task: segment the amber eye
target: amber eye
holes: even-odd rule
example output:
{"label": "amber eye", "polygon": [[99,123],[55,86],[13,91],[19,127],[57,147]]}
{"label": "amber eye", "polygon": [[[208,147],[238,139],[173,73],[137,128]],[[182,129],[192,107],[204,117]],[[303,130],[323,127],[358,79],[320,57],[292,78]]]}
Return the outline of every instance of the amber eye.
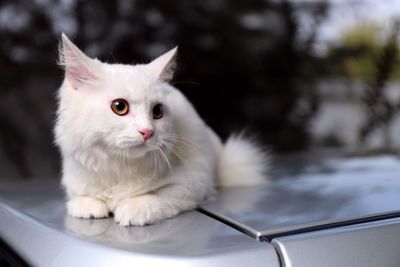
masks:
{"label": "amber eye", "polygon": [[129,105],[127,101],[123,99],[117,99],[112,101],[111,108],[114,113],[120,116],[126,115],[128,113],[129,109]]}
{"label": "amber eye", "polygon": [[161,119],[163,117],[164,113],[162,104],[157,104],[153,107],[152,111],[153,115],[153,119]]}

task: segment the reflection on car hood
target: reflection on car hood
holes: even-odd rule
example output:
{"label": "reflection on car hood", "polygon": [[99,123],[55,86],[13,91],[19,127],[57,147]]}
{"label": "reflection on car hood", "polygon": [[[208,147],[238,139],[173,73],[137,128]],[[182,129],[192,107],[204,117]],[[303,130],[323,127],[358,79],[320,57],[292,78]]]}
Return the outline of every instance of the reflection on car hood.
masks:
{"label": "reflection on car hood", "polygon": [[320,226],[328,228],[343,225],[379,219],[397,217],[400,210],[400,159],[393,156],[382,156],[380,157],[356,158],[340,158],[325,160],[316,164],[309,165],[299,174],[275,178],[265,186],[242,188],[223,188],[217,198],[201,206],[201,210],[205,213],[229,224],[256,238],[271,238],[297,232],[316,230]]}
{"label": "reflection on car hood", "polygon": [[276,252],[271,244],[254,240],[238,231],[196,211],[186,212],[180,215],[157,224],[141,227],[122,227],[115,223],[113,218],[101,219],[84,219],[74,218],[66,214],[65,201],[62,191],[57,180],[53,179],[49,181],[36,181],[5,184],[0,183],[0,238],[32,266],[67,267],[74,266],[78,267],[82,266],[133,266],[137,265],[152,266],[220,266],[227,265],[231,266],[256,265],[260,259],[269,259],[266,266],[275,267],[280,266]]}

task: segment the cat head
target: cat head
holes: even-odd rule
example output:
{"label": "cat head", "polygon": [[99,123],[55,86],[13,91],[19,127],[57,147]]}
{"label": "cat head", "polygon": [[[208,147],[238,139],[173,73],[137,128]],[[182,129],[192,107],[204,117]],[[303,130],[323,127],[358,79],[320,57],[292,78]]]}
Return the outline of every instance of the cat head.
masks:
{"label": "cat head", "polygon": [[173,120],[171,110],[173,105],[170,95],[172,88],[166,84],[172,79],[176,64],[176,47],[147,64],[135,65],[112,64],[104,63],[88,57],[63,34],[60,50],[60,63],[65,71],[65,77],[63,85],[60,90],[60,104],[58,114],[58,127],[56,127],[56,137],[58,144],[63,143],[63,138],[70,140],[70,146],[83,149],[96,146],[116,155],[121,154],[132,158],[141,157],[150,151],[159,150],[164,138],[174,134]]}

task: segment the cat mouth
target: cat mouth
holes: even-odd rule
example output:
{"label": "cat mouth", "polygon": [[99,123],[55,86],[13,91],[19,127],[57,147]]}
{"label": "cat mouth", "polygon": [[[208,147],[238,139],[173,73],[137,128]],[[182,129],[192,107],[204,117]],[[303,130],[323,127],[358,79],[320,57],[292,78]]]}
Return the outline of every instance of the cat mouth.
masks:
{"label": "cat mouth", "polygon": [[144,147],[146,144],[146,142],[144,141],[133,145],[133,147],[137,148]]}
{"label": "cat mouth", "polygon": [[129,144],[128,147],[133,148],[140,148],[145,147],[146,143],[145,141],[139,141],[141,142],[137,142]]}
{"label": "cat mouth", "polygon": [[125,149],[134,150],[147,148],[147,149],[151,147],[151,146],[148,141],[144,140],[125,140],[127,141],[116,143],[117,147],[121,149]]}
{"label": "cat mouth", "polygon": [[142,142],[125,142],[121,144],[118,144],[117,146],[122,149],[126,149],[128,148],[132,149],[141,148],[145,147],[146,143],[145,141],[140,141]]}

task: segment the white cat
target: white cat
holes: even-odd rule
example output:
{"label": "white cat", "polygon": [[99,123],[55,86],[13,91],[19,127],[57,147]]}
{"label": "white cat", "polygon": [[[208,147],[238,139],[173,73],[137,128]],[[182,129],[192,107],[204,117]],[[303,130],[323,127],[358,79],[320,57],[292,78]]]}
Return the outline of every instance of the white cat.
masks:
{"label": "white cat", "polygon": [[88,57],[75,46],[66,36],[62,34],[62,45],[60,53],[61,63],[65,70],[65,79],[59,91],[59,105],[55,130],[55,140],[61,151],[63,160],[63,173],[62,182],[69,198],[67,205],[68,212],[71,216],[86,218],[102,218],[114,213],[115,220],[121,225],[133,225],[140,226],[157,222],[176,215],[181,212],[192,209],[214,193],[217,186],[252,185],[265,182],[265,172],[268,162],[264,153],[255,145],[245,140],[241,136],[231,137],[224,146],[218,137],[201,119],[191,104],[180,91],[168,84],[174,74],[176,47],[148,64],[136,65],[108,64]]}

